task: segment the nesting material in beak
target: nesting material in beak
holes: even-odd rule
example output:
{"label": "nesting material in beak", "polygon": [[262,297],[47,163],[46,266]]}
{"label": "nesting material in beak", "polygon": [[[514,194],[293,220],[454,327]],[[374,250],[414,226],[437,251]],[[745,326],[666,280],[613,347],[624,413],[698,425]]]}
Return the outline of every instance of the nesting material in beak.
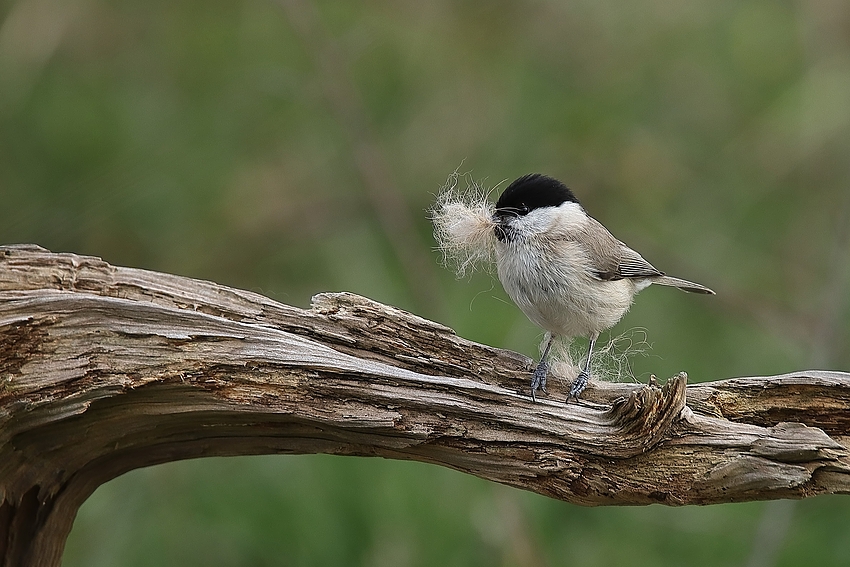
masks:
{"label": "nesting material in beak", "polygon": [[[437,201],[430,211],[430,217],[434,224],[434,235],[445,264],[453,269],[459,278],[478,269],[489,270],[493,264],[496,235],[495,230],[498,224],[494,219],[495,206],[488,201],[488,192],[474,181],[469,174],[460,175],[456,171],[448,179],[437,196]],[[458,188],[459,177],[463,177],[466,186],[464,190]]]}

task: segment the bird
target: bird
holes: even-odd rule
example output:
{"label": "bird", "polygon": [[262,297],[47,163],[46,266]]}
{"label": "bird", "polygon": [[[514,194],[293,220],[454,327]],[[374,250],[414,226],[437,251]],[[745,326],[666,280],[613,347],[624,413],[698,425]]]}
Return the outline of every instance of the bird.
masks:
{"label": "bird", "polygon": [[546,380],[549,369],[547,360],[553,341],[558,337],[586,337],[589,341],[585,362],[571,386],[567,400],[578,399],[586,387],[591,375],[591,355],[600,333],[613,327],[628,311],[637,293],[653,284],[673,287],[689,292],[714,295],[714,291],[703,285],[667,275],[653,266],[637,252],[613,236],[606,227],[587,213],[573,192],[561,181],[539,173],[532,173],[520,177],[507,186],[496,203],[492,218],[495,235],[495,258],[498,278],[506,292],[523,313],[536,325],[545,331],[542,355],[532,374],[531,397],[536,402],[536,390],[546,393]]}

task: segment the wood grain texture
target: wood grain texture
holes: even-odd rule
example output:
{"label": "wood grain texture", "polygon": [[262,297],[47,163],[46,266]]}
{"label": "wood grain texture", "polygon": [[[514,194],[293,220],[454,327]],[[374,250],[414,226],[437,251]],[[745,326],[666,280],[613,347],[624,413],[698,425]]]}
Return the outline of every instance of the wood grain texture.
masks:
{"label": "wood grain texture", "polygon": [[188,458],[226,455],[320,453],[410,459],[443,465],[484,478],[583,505],[700,504],[850,492],[850,453],[848,449],[850,374],[809,371],[781,376],[733,379],[688,386],[684,373],[670,379],[663,387],[597,383],[587,390],[582,403],[565,404],[566,392],[552,383],[549,397],[533,404],[527,392],[531,361],[525,356],[463,340],[447,327],[349,293],[317,294],[309,311],[287,306],[250,292],[183,277],[109,265],[98,258],[53,253],[35,246],[0,246],[0,565],[57,566],[77,509],[99,485],[133,468]]}

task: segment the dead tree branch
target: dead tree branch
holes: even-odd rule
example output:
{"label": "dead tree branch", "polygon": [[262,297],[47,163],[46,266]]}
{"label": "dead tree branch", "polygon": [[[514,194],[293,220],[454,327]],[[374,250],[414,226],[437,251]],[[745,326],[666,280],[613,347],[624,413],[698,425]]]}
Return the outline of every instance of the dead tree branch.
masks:
{"label": "dead tree branch", "polygon": [[101,484],[134,468],[194,457],[280,453],[324,453],[422,460],[578,504],[701,504],[850,492],[850,375],[836,372],[804,372],[767,378],[743,378],[689,386],[683,373],[662,387],[599,383],[587,391],[585,404],[567,404],[554,383],[549,397],[533,405],[527,394],[529,358],[464,340],[447,327],[348,293],[316,295],[309,311],[283,305],[256,294],[179,276],[112,266],[97,258],[52,253],[33,245],[0,248],[0,565],[57,567],[78,506]]}

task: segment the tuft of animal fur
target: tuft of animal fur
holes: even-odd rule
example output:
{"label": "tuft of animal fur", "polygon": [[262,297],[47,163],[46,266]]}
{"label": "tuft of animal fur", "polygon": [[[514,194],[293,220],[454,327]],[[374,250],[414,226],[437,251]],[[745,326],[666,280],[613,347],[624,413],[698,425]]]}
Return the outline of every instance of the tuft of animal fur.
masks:
{"label": "tuft of animal fur", "polygon": [[[495,246],[495,230],[496,222],[492,219],[496,208],[488,199],[489,192],[475,182],[469,174],[460,174],[454,171],[438,194],[435,205],[429,211],[434,227],[434,236],[443,257],[443,263],[454,270],[459,278],[480,269],[488,272],[494,264]],[[461,190],[458,186],[461,177],[465,182],[467,188]]]}

